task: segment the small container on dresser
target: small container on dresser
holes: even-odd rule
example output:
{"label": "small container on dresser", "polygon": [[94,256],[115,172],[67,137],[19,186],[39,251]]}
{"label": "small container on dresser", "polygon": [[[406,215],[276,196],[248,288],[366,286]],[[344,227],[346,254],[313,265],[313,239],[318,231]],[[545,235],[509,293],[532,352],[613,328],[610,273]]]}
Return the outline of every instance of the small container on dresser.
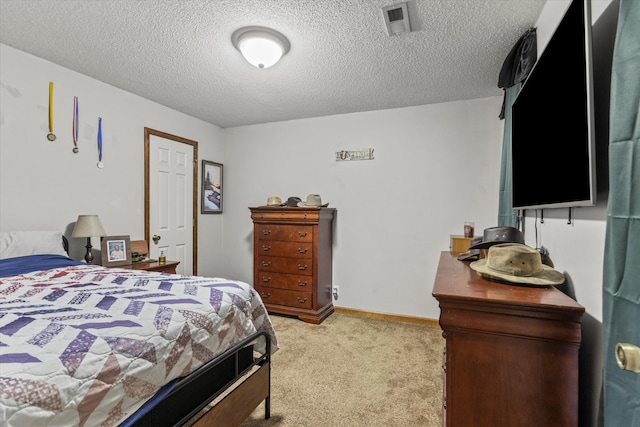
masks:
{"label": "small container on dresser", "polygon": [[335,209],[318,207],[296,207],[265,206],[249,208],[254,225],[254,285],[269,312],[296,316],[303,321],[319,324],[334,311],[331,297],[332,281],[332,231]]}
{"label": "small container on dresser", "polygon": [[468,251],[471,245],[473,237],[468,237],[456,235],[450,235],[450,246],[451,252],[458,253],[463,253]]}

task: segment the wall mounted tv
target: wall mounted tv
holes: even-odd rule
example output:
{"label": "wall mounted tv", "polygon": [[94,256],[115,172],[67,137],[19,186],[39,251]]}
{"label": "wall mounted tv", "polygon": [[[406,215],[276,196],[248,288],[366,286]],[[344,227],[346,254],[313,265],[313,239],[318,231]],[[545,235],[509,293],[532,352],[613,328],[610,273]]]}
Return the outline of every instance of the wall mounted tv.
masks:
{"label": "wall mounted tv", "polygon": [[553,208],[596,205],[594,111],[591,42],[591,27],[590,0],[573,0],[522,87],[512,107],[512,200],[514,209],[528,209]]}

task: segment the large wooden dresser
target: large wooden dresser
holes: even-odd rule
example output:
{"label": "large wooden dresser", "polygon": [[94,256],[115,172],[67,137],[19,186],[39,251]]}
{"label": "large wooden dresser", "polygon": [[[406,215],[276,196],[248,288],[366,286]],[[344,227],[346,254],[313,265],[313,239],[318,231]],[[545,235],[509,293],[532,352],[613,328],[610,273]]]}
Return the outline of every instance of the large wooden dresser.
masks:
{"label": "large wooden dresser", "polygon": [[581,319],[584,312],[583,307],[554,287],[530,287],[514,286],[485,280],[464,262],[458,261],[455,254],[442,251],[432,294],[438,300],[441,312],[439,320],[446,342],[443,359],[444,379],[443,411],[444,425],[457,427],[476,426],[481,427],[578,426],[578,355],[581,338]]}
{"label": "large wooden dresser", "polygon": [[249,207],[254,225],[254,286],[259,293],[269,312],[296,316],[303,321],[319,324],[334,311],[331,294],[332,290],[332,232],[335,209],[314,207],[265,207]]}

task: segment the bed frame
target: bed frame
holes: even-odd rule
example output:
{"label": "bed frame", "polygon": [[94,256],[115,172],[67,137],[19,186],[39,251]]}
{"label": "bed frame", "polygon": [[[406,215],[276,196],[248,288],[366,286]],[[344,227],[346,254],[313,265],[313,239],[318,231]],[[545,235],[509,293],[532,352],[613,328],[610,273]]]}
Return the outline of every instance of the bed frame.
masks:
{"label": "bed frame", "polygon": [[[221,355],[202,366],[179,382],[160,403],[133,424],[135,427],[150,426],[181,426],[205,409],[206,413],[189,425],[193,427],[218,426],[239,426],[261,402],[265,401],[265,419],[270,419],[270,367],[271,345],[269,337],[265,332],[257,332],[231,348]],[[255,356],[254,345],[258,339],[265,339],[265,352]],[[224,394],[213,406],[210,404]]]}

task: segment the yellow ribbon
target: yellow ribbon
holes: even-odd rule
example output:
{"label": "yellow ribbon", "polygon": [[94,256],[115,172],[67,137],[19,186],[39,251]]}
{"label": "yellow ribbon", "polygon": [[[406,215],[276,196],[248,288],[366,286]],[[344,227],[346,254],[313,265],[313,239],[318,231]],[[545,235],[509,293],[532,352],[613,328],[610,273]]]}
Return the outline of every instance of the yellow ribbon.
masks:
{"label": "yellow ribbon", "polygon": [[49,132],[52,133],[53,131],[53,82],[49,82]]}

